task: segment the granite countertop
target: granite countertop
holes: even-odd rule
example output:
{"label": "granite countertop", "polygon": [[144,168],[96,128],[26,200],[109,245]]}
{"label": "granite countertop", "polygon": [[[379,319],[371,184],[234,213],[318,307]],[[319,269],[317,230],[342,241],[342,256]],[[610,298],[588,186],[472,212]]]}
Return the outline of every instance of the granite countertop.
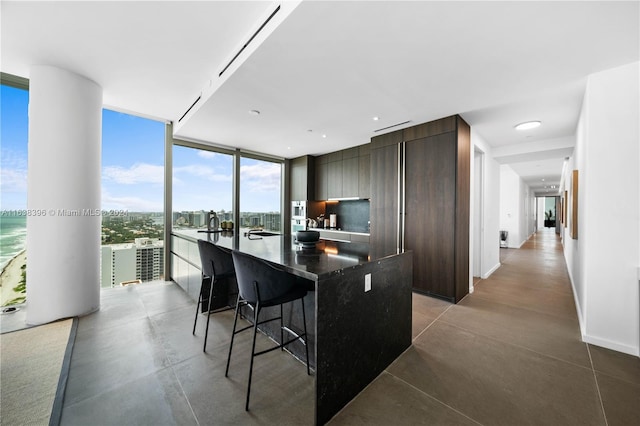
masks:
{"label": "granite countertop", "polygon": [[195,242],[199,239],[209,240],[220,246],[230,249],[236,249],[282,266],[289,272],[307,279],[318,280],[334,273],[339,273],[344,269],[368,263],[376,258],[371,255],[370,245],[365,243],[331,241],[322,239],[310,248],[306,248],[295,242],[295,237],[282,235],[264,236],[252,235],[247,237],[242,229],[238,236],[231,232],[209,233],[189,229],[187,230],[173,230],[171,235]]}

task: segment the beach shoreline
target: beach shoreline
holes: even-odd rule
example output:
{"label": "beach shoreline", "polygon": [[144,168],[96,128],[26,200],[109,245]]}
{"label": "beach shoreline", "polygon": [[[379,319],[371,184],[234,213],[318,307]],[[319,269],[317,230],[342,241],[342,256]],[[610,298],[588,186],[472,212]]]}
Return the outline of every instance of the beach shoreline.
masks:
{"label": "beach shoreline", "polygon": [[26,265],[26,249],[24,249],[10,260],[0,273],[0,306],[4,306],[5,303],[19,297],[25,296],[26,295],[23,293],[16,292],[12,289],[19,284],[21,278],[23,265]]}

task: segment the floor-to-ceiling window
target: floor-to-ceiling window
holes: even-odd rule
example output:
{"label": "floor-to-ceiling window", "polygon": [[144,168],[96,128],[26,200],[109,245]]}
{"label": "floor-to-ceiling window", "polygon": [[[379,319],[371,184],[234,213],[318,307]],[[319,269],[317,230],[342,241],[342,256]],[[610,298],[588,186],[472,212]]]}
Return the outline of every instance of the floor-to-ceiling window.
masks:
{"label": "floor-to-ceiling window", "polygon": [[173,229],[206,229],[209,225],[209,219],[214,213],[219,223],[233,221],[233,170],[234,158],[232,154],[217,152],[202,148],[174,145],[172,153],[173,162],[172,193],[172,223]]}
{"label": "floor-to-ceiling window", "polygon": [[259,228],[276,232],[282,232],[281,194],[282,190],[282,174],[283,166],[281,162],[269,161],[246,157],[242,157],[240,161],[240,226],[244,228]]}
{"label": "floor-to-ceiling window", "polygon": [[164,225],[164,153],[165,123],[127,114],[103,109],[102,136],[102,242],[101,287],[110,287],[148,281],[164,279],[164,251],[163,247]]}
{"label": "floor-to-ceiling window", "polygon": [[4,306],[20,304],[26,302],[26,220],[29,213],[27,209],[27,182],[28,106],[29,95],[25,81],[20,87],[14,87],[3,84],[0,87],[0,99],[1,103],[0,114],[1,131],[0,136],[1,141],[0,158],[0,198],[1,202],[0,223],[0,266],[2,270],[0,277],[0,305]]}

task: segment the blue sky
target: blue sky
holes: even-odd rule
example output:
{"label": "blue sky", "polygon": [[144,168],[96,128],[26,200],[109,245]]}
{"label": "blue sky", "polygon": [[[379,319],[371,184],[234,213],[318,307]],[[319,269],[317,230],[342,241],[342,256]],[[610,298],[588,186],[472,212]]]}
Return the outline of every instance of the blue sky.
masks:
{"label": "blue sky", "polygon": [[[109,110],[103,110],[102,189],[102,209],[159,212],[163,210],[164,152],[164,123]],[[232,156],[176,146],[173,149],[173,210],[231,210],[232,172]],[[28,117],[27,119],[28,95],[26,91],[1,85],[0,100],[0,123],[1,127],[0,172],[1,208],[5,210],[26,208]],[[241,161],[241,211],[265,212],[279,210],[281,165],[244,158]]]}

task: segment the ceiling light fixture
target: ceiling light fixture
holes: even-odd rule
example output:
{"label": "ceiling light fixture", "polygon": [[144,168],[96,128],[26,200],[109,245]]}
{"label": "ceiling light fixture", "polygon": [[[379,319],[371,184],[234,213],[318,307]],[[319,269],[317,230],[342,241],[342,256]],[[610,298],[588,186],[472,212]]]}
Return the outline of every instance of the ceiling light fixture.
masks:
{"label": "ceiling light fixture", "polygon": [[541,123],[540,121],[530,121],[528,122],[524,122],[519,124],[515,126],[515,129],[520,131],[533,129],[538,127],[542,124]]}
{"label": "ceiling light fixture", "polygon": [[378,116],[374,116],[372,119],[374,120],[372,121],[378,121],[379,119],[379,117]]}

